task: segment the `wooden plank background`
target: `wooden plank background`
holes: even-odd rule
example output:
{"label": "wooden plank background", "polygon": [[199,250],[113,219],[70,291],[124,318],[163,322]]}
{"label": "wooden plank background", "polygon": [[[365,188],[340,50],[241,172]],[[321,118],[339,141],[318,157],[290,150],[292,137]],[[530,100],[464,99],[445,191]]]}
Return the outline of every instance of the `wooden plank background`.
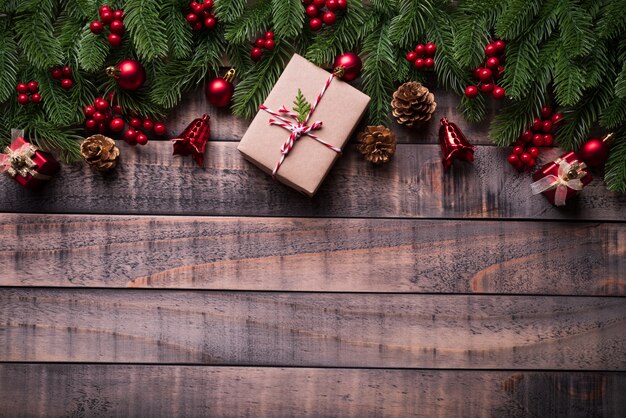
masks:
{"label": "wooden plank background", "polygon": [[[116,171],[104,177],[82,166],[64,167],[60,175],[40,191],[25,191],[3,176],[0,188],[0,416],[500,416],[622,416],[626,405],[626,197],[607,192],[597,179],[564,208],[554,208],[540,196],[530,196],[530,176],[513,172],[506,162],[507,150],[488,145],[487,124],[467,125],[456,112],[456,98],[436,89],[438,108],[435,120],[416,132],[393,125],[400,143],[396,158],[388,166],[374,167],[364,162],[351,144],[313,200],[274,182],[240,157],[235,148],[248,123],[208,107],[201,92],[192,95],[170,115],[170,133],[180,132],[190,120],[208,111],[212,118],[212,137],[204,170],[185,159],[171,156],[171,144],[161,140],[134,149],[122,144],[123,161]],[[438,118],[445,116],[458,123],[477,148],[476,161],[443,172],[437,142]],[[543,150],[542,161],[558,156],[560,150]]]}

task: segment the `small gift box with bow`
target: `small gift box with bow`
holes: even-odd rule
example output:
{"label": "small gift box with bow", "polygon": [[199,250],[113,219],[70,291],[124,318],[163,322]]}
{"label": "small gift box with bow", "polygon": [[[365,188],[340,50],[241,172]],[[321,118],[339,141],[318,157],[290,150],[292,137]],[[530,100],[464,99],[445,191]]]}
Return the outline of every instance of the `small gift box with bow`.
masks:
{"label": "small gift box with bow", "polygon": [[533,174],[534,183],[531,184],[532,193],[537,194],[542,193],[553,205],[560,206],[565,205],[567,200],[575,195],[592,180],[592,176],[587,172],[587,167],[578,157],[575,152],[569,152],[556,160],[543,166],[542,169]]}
{"label": "small gift box with bow", "polygon": [[4,172],[15,179],[19,184],[28,189],[33,189],[38,187],[51,178],[59,170],[60,166],[53,156],[48,153],[40,151],[38,148],[28,142],[23,138],[21,133],[17,133],[10,146],[6,147],[0,157],[0,172]]}
{"label": "small gift box with bow", "polygon": [[332,167],[365,111],[369,102],[369,97],[329,72],[317,66],[296,54],[292,58],[251,124],[238,147],[243,156],[279,181],[309,196],[313,196]]}

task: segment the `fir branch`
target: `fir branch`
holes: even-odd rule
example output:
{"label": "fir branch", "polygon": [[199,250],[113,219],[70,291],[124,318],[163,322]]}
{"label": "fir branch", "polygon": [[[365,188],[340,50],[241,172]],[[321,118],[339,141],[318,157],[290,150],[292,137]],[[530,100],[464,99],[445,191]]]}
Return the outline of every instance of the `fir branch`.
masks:
{"label": "fir branch", "polygon": [[61,127],[42,118],[37,118],[32,120],[25,128],[25,135],[31,143],[45,151],[58,153],[60,158],[67,163],[73,163],[81,160],[79,141],[81,137],[77,135],[76,130],[66,127]]}
{"label": "fir branch", "polygon": [[582,96],[585,83],[585,74],[575,61],[571,61],[563,48],[557,52],[554,73],[554,86],[556,99],[559,104],[563,106],[567,106],[572,105],[578,102]]}
{"label": "fir branch", "polygon": [[220,0],[215,2],[214,8],[217,19],[222,22],[229,23],[235,22],[237,20],[241,17],[245,9],[247,4],[247,0]]}
{"label": "fir branch", "polygon": [[454,55],[454,39],[456,27],[454,22],[448,14],[442,13],[435,15],[429,25],[428,32],[428,39],[437,44],[437,50],[434,58],[435,62],[435,72],[437,75],[439,83],[445,87],[452,90],[458,94],[463,94],[465,87],[470,84],[470,73],[459,64]]}
{"label": "fir branch", "polygon": [[240,18],[227,26],[225,33],[226,40],[233,43],[242,44],[248,42],[260,33],[265,31],[267,23],[271,18],[271,12],[272,12],[270,0],[259,0],[255,5],[245,11]]}
{"label": "fir branch", "polygon": [[501,84],[507,92],[507,96],[518,99],[526,95],[528,84],[532,81],[536,74],[537,68],[536,64],[538,59],[539,51],[537,47],[530,39],[523,37],[509,43],[506,54],[507,62]]}
{"label": "fir branch", "polygon": [[132,38],[134,46],[139,57],[145,60],[151,60],[166,56],[168,48],[168,42],[165,31],[163,31],[163,23],[160,18],[162,6],[162,2],[151,0],[126,0],[124,8],[125,14],[125,24]]}
{"label": "fir branch", "polygon": [[10,23],[9,19],[2,19],[0,22],[0,103],[5,101],[13,94],[17,81],[18,59],[17,43],[15,41],[11,30],[10,29]]}
{"label": "fir branch", "polygon": [[245,74],[254,64],[250,56],[250,51],[248,45],[240,45],[232,43],[228,43],[226,46],[226,54],[229,58],[229,63],[232,67],[236,68],[238,74]]}
{"label": "fir branch", "polygon": [[181,9],[180,0],[168,0],[163,6],[161,13],[161,17],[167,32],[168,44],[171,57],[175,59],[186,59],[192,54],[192,30],[190,26],[186,21]]}
{"label": "fir branch", "polygon": [[603,2],[603,6],[601,12],[602,16],[598,24],[599,33],[602,38],[607,39],[613,38],[619,34],[623,34],[626,29],[626,2],[622,0],[609,0]]}
{"label": "fir branch", "polygon": [[389,35],[392,43],[403,48],[408,47],[418,39],[420,35],[426,32],[427,26],[427,21],[434,17],[436,8],[434,3],[430,0],[419,1],[411,0],[399,0],[399,7],[398,14],[392,19],[389,31]]}
{"label": "fir branch", "polygon": [[18,15],[15,20],[15,29],[18,39],[18,44],[28,60],[29,64],[36,69],[47,69],[62,62],[62,50],[58,39],[54,37],[54,6],[51,1],[35,2],[30,1],[22,3],[18,10]]}
{"label": "fir branch", "polygon": [[293,110],[298,114],[297,119],[300,123],[305,123],[311,109],[311,104],[302,93],[301,89],[298,89],[298,94],[297,92],[296,98],[293,103],[294,105]]}
{"label": "fir branch", "polygon": [[295,38],[301,33],[304,21],[304,9],[300,0],[272,0],[272,18],[274,31],[277,37],[281,39],[288,38]]}
{"label": "fir branch", "polygon": [[241,77],[242,81],[237,85],[234,93],[232,110],[235,115],[246,118],[251,118],[257,113],[259,105],[263,102],[280,76],[286,62],[291,55],[291,46],[284,40],[276,44],[275,48]]}
{"label": "fir branch", "polygon": [[626,98],[626,60],[622,65],[622,67],[620,72],[617,77],[615,84],[615,93],[618,97],[622,98]]}
{"label": "fir branch", "polygon": [[626,98],[622,98],[613,96],[609,104],[601,113],[599,122],[601,126],[610,129],[615,129],[623,125],[626,125]]}
{"label": "fir branch", "polygon": [[524,33],[538,14],[542,1],[540,0],[509,0],[507,4],[503,6],[503,12],[499,18],[496,27],[496,33],[499,39],[514,40]]}
{"label": "fir branch", "polygon": [[452,18],[457,22],[456,26],[457,28],[454,40],[454,56],[461,66],[474,68],[482,63],[484,59],[484,48],[490,39],[490,34],[501,11],[500,5],[502,2],[495,0],[487,1],[481,0],[475,1],[470,0],[461,3],[459,8],[454,14]]}
{"label": "fir branch", "polygon": [[616,132],[616,137],[614,140],[608,160],[605,165],[605,174],[604,179],[608,189],[615,192],[626,193],[626,130],[621,130],[620,132]]}
{"label": "fir branch", "polygon": [[592,49],[596,41],[592,25],[591,18],[588,13],[584,10],[573,0],[561,0],[555,9],[561,35],[563,49],[570,58],[580,57],[589,53]]}
{"label": "fir branch", "polygon": [[484,119],[486,115],[486,104],[485,99],[482,94],[478,96],[473,99],[470,99],[463,95],[460,102],[459,107],[464,117],[468,122],[472,123],[476,123]]}
{"label": "fir branch", "polygon": [[103,69],[109,50],[109,45],[107,41],[104,37],[91,33],[87,24],[83,29],[78,48],[78,61],[81,68],[89,72],[95,72]]}
{"label": "fir branch", "polygon": [[74,116],[77,109],[68,97],[69,92],[61,88],[59,83],[52,80],[47,71],[41,71],[37,77],[42,98],[42,106],[45,112],[47,121],[56,126],[69,125],[76,121]]}
{"label": "fir branch", "polygon": [[162,120],[166,113],[164,109],[151,101],[147,87],[145,86],[135,91],[128,91],[121,88],[113,78],[109,78],[104,84],[105,98],[111,92],[114,96],[116,101],[126,113],[133,112],[142,117],[148,117],[156,121]]}

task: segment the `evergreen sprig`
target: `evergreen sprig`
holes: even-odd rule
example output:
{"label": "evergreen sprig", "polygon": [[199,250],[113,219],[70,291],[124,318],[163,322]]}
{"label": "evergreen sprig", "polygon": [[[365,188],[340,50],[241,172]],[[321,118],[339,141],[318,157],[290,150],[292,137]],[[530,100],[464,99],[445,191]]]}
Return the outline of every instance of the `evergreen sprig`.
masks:
{"label": "evergreen sprig", "polygon": [[135,49],[139,57],[149,61],[157,58],[161,58],[167,56],[168,46],[168,42],[166,33],[163,29],[163,23],[160,17],[163,4],[161,1],[148,0],[126,0],[124,7],[125,17],[124,21],[132,38]]}
{"label": "evergreen sprig", "polygon": [[620,131],[616,132],[610,152],[609,158],[605,166],[605,180],[608,189],[615,192],[626,193],[626,130],[622,129]]}
{"label": "evergreen sprig", "polygon": [[297,120],[301,123],[305,122],[311,109],[311,104],[302,93],[300,88],[297,93],[296,98],[293,103],[294,105],[293,109],[297,116]]}
{"label": "evergreen sprig", "polygon": [[0,18],[0,103],[8,99],[13,94],[17,80],[18,58],[17,44],[9,31],[10,25],[9,19],[5,18]]}
{"label": "evergreen sprig", "polygon": [[275,35],[280,39],[289,38],[295,38],[301,33],[304,21],[304,9],[300,0],[272,0],[271,6],[272,8],[272,18]]}

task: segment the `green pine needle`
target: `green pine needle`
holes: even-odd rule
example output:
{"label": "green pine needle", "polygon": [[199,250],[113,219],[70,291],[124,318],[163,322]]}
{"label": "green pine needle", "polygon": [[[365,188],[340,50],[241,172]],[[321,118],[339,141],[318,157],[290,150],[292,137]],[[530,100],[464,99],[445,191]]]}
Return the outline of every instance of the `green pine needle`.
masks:
{"label": "green pine needle", "polygon": [[10,29],[10,22],[7,18],[0,20],[0,103],[3,102],[13,95],[17,81],[18,59],[17,43],[15,41]]}
{"label": "green pine needle", "polygon": [[133,41],[133,44],[139,57],[147,61],[167,56],[168,47],[168,41],[161,16],[162,2],[151,0],[126,0],[124,8],[125,16],[124,22]]}
{"label": "green pine needle", "polygon": [[222,22],[230,23],[234,22],[240,18],[244,11],[247,5],[247,0],[220,0],[215,2],[214,8],[215,14],[218,20]]}
{"label": "green pine needle", "polygon": [[280,39],[297,37],[301,33],[304,22],[304,9],[301,0],[272,0],[272,16],[273,26],[276,37]]}
{"label": "green pine needle", "polygon": [[609,158],[605,165],[605,175],[604,179],[608,189],[615,192],[626,193],[626,130],[622,130],[621,132],[616,132],[616,137],[611,148]]}
{"label": "green pine needle", "polygon": [[109,45],[105,37],[91,33],[87,24],[84,26],[79,43],[78,52],[78,61],[81,68],[89,72],[94,72],[102,70],[106,60],[109,50]]}

